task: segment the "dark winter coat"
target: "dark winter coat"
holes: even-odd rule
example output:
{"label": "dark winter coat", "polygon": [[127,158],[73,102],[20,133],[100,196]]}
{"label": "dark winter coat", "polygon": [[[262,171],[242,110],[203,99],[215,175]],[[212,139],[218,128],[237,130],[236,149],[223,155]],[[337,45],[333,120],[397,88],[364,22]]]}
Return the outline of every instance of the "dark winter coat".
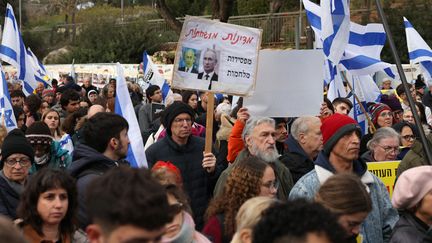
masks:
{"label": "dark winter coat", "polygon": [[310,159],[306,153],[297,141],[290,135],[289,135],[286,142],[288,146],[288,152],[283,155],[279,159],[290,171],[293,178],[294,185],[303,175],[314,169],[314,162]]}
{"label": "dark winter coat", "polygon": [[[404,157],[399,165],[398,169],[397,170],[397,178],[406,170],[419,166],[425,165],[429,165],[427,161],[426,157],[423,151],[423,146],[420,140],[416,140],[412,146],[410,150]],[[432,134],[430,134],[426,136],[429,143],[430,144],[432,144]]]}
{"label": "dark winter coat", "polygon": [[[17,218],[16,211],[19,201],[20,196],[9,184],[6,180],[6,179],[1,176],[0,177],[0,214],[8,217],[13,220]],[[1,170],[0,173],[4,173]]]}
{"label": "dark winter coat", "polygon": [[90,222],[86,210],[86,201],[85,197],[88,186],[94,179],[99,177],[103,174],[110,169],[118,166],[118,163],[108,158],[94,149],[84,144],[80,144],[75,147],[73,155],[73,160],[71,165],[68,170],[71,176],[75,177],[78,193],[78,212],[77,217],[79,225],[84,230]]}
{"label": "dark winter coat", "polygon": [[415,243],[421,243],[432,242],[432,230],[428,226],[428,225],[415,218],[411,213],[404,212],[400,217],[393,230],[393,232],[389,243],[408,243],[406,242]]}
{"label": "dark winter coat", "polygon": [[222,171],[223,165],[217,163],[214,172],[209,174],[202,167],[203,154],[205,143],[204,139],[194,136],[189,137],[187,144],[183,145],[179,145],[172,140],[170,136],[167,136],[159,141],[151,145],[146,151],[147,160],[150,168],[159,160],[172,162],[181,172],[183,180],[183,186],[191,201],[191,207],[193,211],[194,220],[199,231],[203,226],[203,217],[209,201],[212,196],[212,192],[217,179]]}

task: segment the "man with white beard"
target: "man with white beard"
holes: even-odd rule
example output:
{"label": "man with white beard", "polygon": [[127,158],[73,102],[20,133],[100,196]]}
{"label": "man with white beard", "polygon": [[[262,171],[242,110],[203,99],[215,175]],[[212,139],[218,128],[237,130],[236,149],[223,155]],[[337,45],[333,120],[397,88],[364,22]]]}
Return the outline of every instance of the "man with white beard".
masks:
{"label": "man with white beard", "polygon": [[243,131],[242,137],[245,147],[238,155],[234,162],[227,169],[223,171],[218,180],[214,192],[214,196],[219,196],[222,192],[227,179],[233,167],[240,161],[250,156],[255,156],[271,165],[276,173],[276,178],[280,185],[277,193],[277,197],[282,200],[287,199],[291,189],[293,186],[293,181],[292,176],[288,168],[281,163],[278,159],[279,155],[276,148],[276,142],[275,138],[276,134],[275,127],[275,122],[273,119],[265,117],[252,117],[247,120]]}

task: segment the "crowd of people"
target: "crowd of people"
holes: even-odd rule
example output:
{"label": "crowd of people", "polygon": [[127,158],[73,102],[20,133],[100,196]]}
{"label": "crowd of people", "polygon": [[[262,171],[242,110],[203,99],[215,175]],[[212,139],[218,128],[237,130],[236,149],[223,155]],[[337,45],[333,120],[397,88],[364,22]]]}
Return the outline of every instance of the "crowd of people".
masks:
{"label": "crowd of people", "polygon": [[[174,90],[164,101],[160,86],[150,85],[144,91],[135,83],[128,83],[129,92],[144,143],[148,168],[131,168],[126,158],[130,141],[128,137],[129,122],[115,112],[116,80],[112,78],[102,90],[92,85],[91,77],[84,77],[80,86],[71,76],[63,75],[59,81],[53,79],[49,88],[40,83],[32,95],[25,95],[20,84],[12,83],[8,85],[17,127],[9,132],[2,125],[0,129],[1,158],[0,163],[0,238],[9,242],[52,243],[111,242],[127,243],[138,242],[218,243],[283,242],[362,242],[367,243],[432,242],[432,167],[427,161],[412,114],[417,111],[428,139],[432,144],[432,86],[428,88],[419,77],[408,94],[400,85],[393,90],[387,81],[383,82],[381,102],[370,103],[365,107],[373,124],[366,134],[349,114],[354,106],[348,98],[337,98],[331,102],[325,98],[319,115],[294,118],[251,116],[247,107],[243,107],[241,98],[233,105],[231,96],[216,96],[213,128],[206,127],[208,99],[213,97],[204,92]],[[392,199],[384,183],[368,169],[367,162],[395,161],[401,160]],[[204,152],[206,129],[212,129],[212,152]],[[417,101],[415,112],[408,106],[407,95]]]}

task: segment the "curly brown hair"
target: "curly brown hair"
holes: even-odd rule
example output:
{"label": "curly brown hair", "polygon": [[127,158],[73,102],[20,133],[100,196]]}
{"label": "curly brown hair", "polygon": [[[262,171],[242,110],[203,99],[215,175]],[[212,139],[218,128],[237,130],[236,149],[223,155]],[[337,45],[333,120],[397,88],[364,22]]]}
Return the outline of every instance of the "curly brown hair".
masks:
{"label": "curly brown hair", "polygon": [[271,165],[254,156],[250,156],[238,162],[238,164],[234,166],[230,174],[224,187],[222,195],[213,199],[209,204],[209,206],[206,212],[206,220],[208,220],[212,217],[220,214],[224,214],[224,235],[231,239],[236,230],[235,218],[238,211],[242,204],[249,199],[259,195],[260,191],[261,182],[265,169]]}

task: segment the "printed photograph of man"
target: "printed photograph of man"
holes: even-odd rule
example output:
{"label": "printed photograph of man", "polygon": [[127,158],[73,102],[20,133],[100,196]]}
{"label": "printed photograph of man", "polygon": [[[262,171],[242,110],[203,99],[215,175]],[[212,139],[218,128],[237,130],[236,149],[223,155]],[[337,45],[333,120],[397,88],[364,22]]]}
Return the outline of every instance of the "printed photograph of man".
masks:
{"label": "printed photograph of man", "polygon": [[190,48],[184,48],[183,57],[181,61],[178,69],[180,71],[197,74],[198,72],[195,61],[196,59],[196,53],[194,49]]}
{"label": "printed photograph of man", "polygon": [[215,50],[213,49],[206,49],[204,53],[203,62],[203,66],[204,72],[200,72],[197,77],[199,79],[214,81],[218,81],[218,76],[215,70],[215,68],[217,64],[217,54]]}

